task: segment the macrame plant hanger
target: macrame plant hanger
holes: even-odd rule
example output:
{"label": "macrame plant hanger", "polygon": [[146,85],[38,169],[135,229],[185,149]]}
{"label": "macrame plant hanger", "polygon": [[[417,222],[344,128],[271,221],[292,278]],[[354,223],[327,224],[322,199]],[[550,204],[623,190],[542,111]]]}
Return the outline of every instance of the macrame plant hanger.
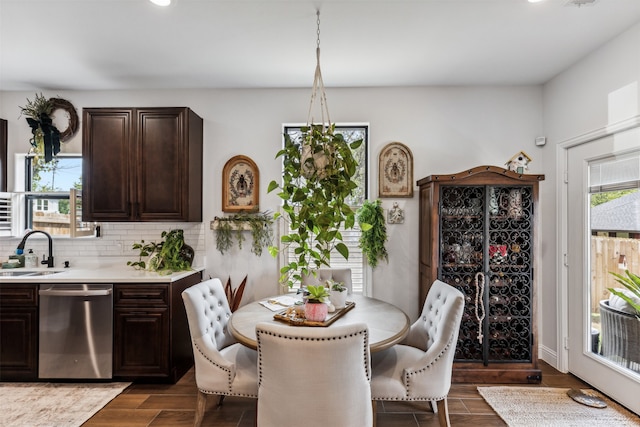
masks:
{"label": "macrame plant hanger", "polygon": [[307,121],[307,125],[310,126],[314,124],[313,109],[315,103],[319,101],[320,105],[321,122],[323,129],[323,133],[331,124],[324,85],[322,77],[320,62],[320,11],[316,10],[317,20],[317,38],[316,59],[317,61],[315,71],[311,97],[308,117]]}

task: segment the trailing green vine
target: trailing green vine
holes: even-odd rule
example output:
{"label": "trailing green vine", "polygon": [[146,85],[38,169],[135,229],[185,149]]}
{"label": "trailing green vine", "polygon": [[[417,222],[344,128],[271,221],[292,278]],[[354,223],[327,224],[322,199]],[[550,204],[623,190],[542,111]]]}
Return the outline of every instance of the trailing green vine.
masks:
{"label": "trailing green vine", "polygon": [[[301,128],[302,134],[300,139],[293,139],[289,134],[284,135],[284,148],[275,155],[283,160],[283,182],[272,181],[267,188],[269,193],[279,188],[278,196],[283,200],[282,215],[288,222],[289,232],[281,236],[283,246],[295,248],[296,258],[280,268],[280,282],[291,287],[305,275],[318,268],[330,265],[330,253],[334,249],[347,260],[350,252],[342,240],[341,228],[350,229],[355,225],[355,213],[346,202],[358,185],[352,179],[357,169],[357,164],[352,151],[360,146],[363,141],[359,140],[350,143],[345,140],[342,134],[335,134],[335,125],[313,125]],[[277,248],[270,247],[271,255],[277,254]],[[275,219],[279,217],[280,213],[275,213]]]}
{"label": "trailing green vine", "polygon": [[379,259],[388,261],[388,253],[385,246],[387,239],[385,220],[383,211],[380,200],[372,201],[366,200],[362,206],[357,212],[357,221],[362,231],[360,236],[359,245],[365,255],[370,266],[374,269],[378,264]]}
{"label": "trailing green vine", "polygon": [[215,226],[216,234],[216,248],[223,254],[231,250],[235,239],[239,249],[242,249],[242,245],[245,240],[243,232],[245,231],[245,225],[248,225],[252,238],[251,252],[257,256],[261,256],[264,248],[271,246],[273,242],[273,227],[274,217],[268,212],[262,212],[260,213],[240,213],[228,216],[214,218],[217,222]]}

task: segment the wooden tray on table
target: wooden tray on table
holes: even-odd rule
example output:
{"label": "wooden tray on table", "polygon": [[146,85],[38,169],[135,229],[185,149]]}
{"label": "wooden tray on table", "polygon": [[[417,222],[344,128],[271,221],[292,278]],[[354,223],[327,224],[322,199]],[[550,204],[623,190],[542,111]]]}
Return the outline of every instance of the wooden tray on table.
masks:
{"label": "wooden tray on table", "polygon": [[274,314],[274,319],[285,322],[291,325],[298,326],[326,327],[330,325],[347,312],[355,307],[355,302],[347,301],[344,308],[340,309],[336,309],[333,313],[328,313],[327,319],[324,321],[310,321],[304,318],[298,318],[286,315],[287,310],[285,309]]}

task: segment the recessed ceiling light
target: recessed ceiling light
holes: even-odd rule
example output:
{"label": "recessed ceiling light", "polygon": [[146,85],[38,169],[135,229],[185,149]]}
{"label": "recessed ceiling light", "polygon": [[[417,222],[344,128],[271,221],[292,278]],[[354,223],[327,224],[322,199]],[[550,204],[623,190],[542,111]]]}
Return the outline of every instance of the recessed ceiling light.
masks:
{"label": "recessed ceiling light", "polygon": [[168,6],[171,4],[171,0],[149,0],[153,3],[159,6]]}
{"label": "recessed ceiling light", "polygon": [[535,3],[545,1],[543,0],[527,0],[531,3]]}

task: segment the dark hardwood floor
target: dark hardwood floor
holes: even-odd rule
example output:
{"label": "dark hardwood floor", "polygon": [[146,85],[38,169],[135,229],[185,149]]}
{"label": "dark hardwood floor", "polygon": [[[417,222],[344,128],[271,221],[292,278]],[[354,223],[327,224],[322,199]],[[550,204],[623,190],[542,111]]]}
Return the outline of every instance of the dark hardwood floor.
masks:
{"label": "dark hardwood floor", "polygon": [[[134,384],[86,422],[83,427],[109,426],[114,427],[183,427],[192,426],[196,404],[196,390],[193,369],[175,384],[169,385]],[[486,403],[477,391],[477,386],[484,384],[453,384],[448,399],[451,423],[454,426],[471,425],[481,427],[502,426],[506,425]],[[437,416],[432,412],[428,403],[412,403],[378,402],[377,417],[377,427],[439,427]],[[256,401],[252,399],[226,397],[222,406],[208,408],[202,426],[231,427],[251,427],[255,426]],[[541,360],[540,364],[543,374],[542,382],[539,386],[572,388],[577,387],[589,388],[586,384],[570,374],[562,374]]]}

